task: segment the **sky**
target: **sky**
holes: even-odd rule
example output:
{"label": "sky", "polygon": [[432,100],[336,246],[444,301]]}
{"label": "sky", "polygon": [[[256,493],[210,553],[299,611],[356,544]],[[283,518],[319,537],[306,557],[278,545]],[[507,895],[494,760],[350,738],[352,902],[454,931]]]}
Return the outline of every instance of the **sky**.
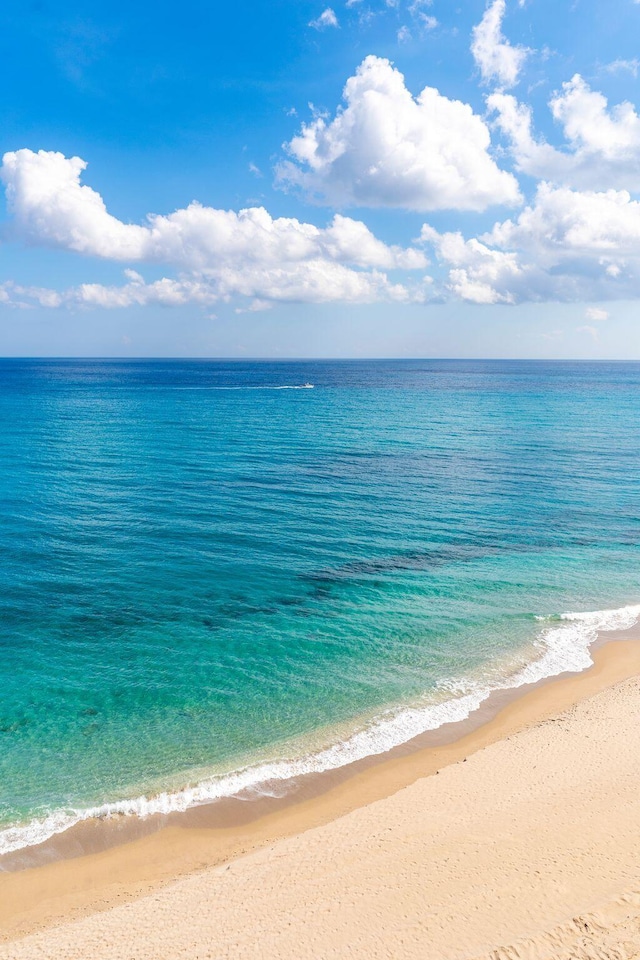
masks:
{"label": "sky", "polygon": [[256,0],[236,4],[127,0],[7,0],[0,14],[0,69],[4,94],[0,106],[0,356],[354,357],[507,357],[640,359],[640,44],[640,0],[578,0],[560,4],[545,0],[330,0]]}

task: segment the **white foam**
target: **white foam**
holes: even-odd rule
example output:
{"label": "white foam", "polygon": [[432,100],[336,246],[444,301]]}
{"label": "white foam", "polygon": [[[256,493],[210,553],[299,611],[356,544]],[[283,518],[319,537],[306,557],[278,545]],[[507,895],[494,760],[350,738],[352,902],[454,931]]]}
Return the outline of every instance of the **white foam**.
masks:
{"label": "white foam", "polygon": [[60,810],[38,819],[0,831],[0,855],[40,843],[82,821],[124,815],[146,816],[183,811],[191,807],[250,790],[263,794],[276,792],[273,781],[283,782],[307,774],[333,770],[366,757],[380,754],[444,724],[464,720],[497,689],[512,689],[569,671],[580,672],[591,665],[590,647],[600,632],[630,629],[640,618],[640,604],[610,610],[564,614],[550,626],[545,627],[535,643],[541,652],[541,656],[503,681],[483,685],[472,681],[444,681],[439,688],[455,695],[439,703],[424,703],[389,711],[345,739],[302,757],[278,760],[245,767],[229,774],[212,777],[182,790],[124,800],[84,809]]}
{"label": "white foam", "polygon": [[631,628],[640,619],[640,605],[631,605],[617,609],[563,614],[558,625],[545,629],[536,644],[542,651],[540,658],[527,665],[516,677],[513,686],[536,682],[547,677],[554,676],[566,671],[579,672],[591,666],[590,648],[601,632],[617,631]]}
{"label": "white foam", "polygon": [[313,389],[315,385],[308,382],[303,384],[268,385],[203,385],[173,386],[171,390],[184,390],[195,391],[199,390],[218,391],[250,391],[255,390],[259,391],[270,390],[290,390]]}

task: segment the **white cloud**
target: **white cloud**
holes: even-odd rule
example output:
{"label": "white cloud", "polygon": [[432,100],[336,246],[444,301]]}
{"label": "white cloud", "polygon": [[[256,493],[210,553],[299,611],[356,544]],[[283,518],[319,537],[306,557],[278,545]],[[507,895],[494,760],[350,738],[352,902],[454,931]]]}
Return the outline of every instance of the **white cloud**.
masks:
{"label": "white cloud", "polygon": [[605,321],[609,319],[609,315],[608,311],[601,308],[591,306],[585,312],[585,318],[593,322]]}
{"label": "white cloud", "polygon": [[[529,300],[595,301],[640,297],[640,204],[625,191],[581,192],[541,183],[533,202],[524,209],[516,219],[497,223],[490,232],[480,237],[465,240],[460,233],[438,233],[428,225],[423,226],[422,241],[433,245],[439,260],[448,270],[448,285],[455,294],[465,300],[488,303],[511,303]],[[586,318],[592,321],[607,319],[607,312],[598,307],[589,307]]]}
{"label": "white cloud", "polygon": [[59,291],[46,288],[9,283],[5,284],[9,302],[16,306],[30,306],[37,305],[52,308],[67,306],[96,306],[110,308],[153,304],[165,306],[178,306],[193,302],[204,304],[214,302],[214,294],[205,284],[186,280],[174,280],[165,278],[150,284],[145,284],[144,280],[133,271],[125,271],[129,276],[130,282],[120,287],[89,283],[81,284],[77,287],[63,291]]}
{"label": "white cloud", "polygon": [[408,42],[412,39],[410,30],[405,24],[398,29],[397,34],[397,40],[401,43]]}
{"label": "white cloud", "polygon": [[434,16],[425,12],[425,8],[431,7],[434,0],[414,0],[408,6],[408,10],[411,16],[417,25],[427,31],[435,29],[438,25],[438,21]]}
{"label": "white cloud", "polygon": [[110,256],[104,251],[117,251],[117,260],[138,259],[149,232],[148,228],[125,224],[108,214],[101,196],[89,187],[80,185],[80,177],[87,164],[78,157],[66,158],[60,153],[40,151],[20,150],[4,154],[0,175],[5,184],[9,210],[14,216],[20,234],[26,241],[68,247],[80,253],[93,253]]}
{"label": "white cloud", "polygon": [[511,220],[495,225],[486,239],[494,245],[504,249],[517,247],[535,253],[547,266],[578,257],[598,258],[600,264],[621,262],[628,258],[636,259],[640,253],[640,202],[632,200],[628,191],[582,192],[563,187],[555,187],[543,182],[538,188],[534,203],[523,210],[515,221]]}
{"label": "white cloud", "polygon": [[281,184],[299,186],[310,195],[336,205],[395,207],[421,211],[444,209],[483,210],[493,204],[516,204],[520,199],[517,181],[510,173],[500,170],[490,155],[490,133],[484,121],[467,104],[444,97],[435,88],[427,87],[415,99],[406,87],[403,75],[385,59],[369,55],[346,84],[344,91],[346,107],[339,107],[333,120],[318,116],[285,146],[293,160],[282,163],[277,171]]}
{"label": "white cloud", "polygon": [[149,215],[147,225],[126,224],[109,214],[101,196],[91,188],[80,183],[80,176],[87,164],[82,160],[44,151],[22,150],[5,155],[0,175],[6,186],[9,207],[14,219],[14,232],[29,242],[66,248],[83,254],[124,261],[164,262],[192,271],[216,271],[223,265],[247,258],[247,262],[272,266],[321,258],[368,267],[392,269],[420,269],[427,263],[418,250],[386,245],[375,237],[363,223],[341,215],[335,215],[329,226],[323,229],[293,218],[274,218],[262,207],[247,208],[238,212],[202,206],[196,202],[167,216]]}
{"label": "white cloud", "polygon": [[491,249],[476,238],[465,240],[460,232],[453,232],[440,234],[426,223],[422,228],[421,241],[434,245],[439,259],[449,267],[448,287],[455,295],[466,301],[483,304],[498,303],[513,303],[517,295],[511,290],[520,288],[523,275],[523,270],[515,253],[508,253]]}
{"label": "white cloud", "polygon": [[618,59],[606,65],[604,68],[607,72],[612,73],[628,72],[637,78],[640,65],[640,60],[634,58],[632,59]]}
{"label": "white cloud", "polygon": [[573,165],[572,158],[560,152],[542,140],[536,139],[532,131],[532,114],[529,106],[518,102],[513,95],[502,93],[493,93],[487,99],[487,105],[490,111],[497,112],[497,124],[510,142],[517,169],[534,177],[542,176],[556,181],[564,179]]}
{"label": "white cloud", "polygon": [[235,309],[235,314],[262,312],[272,308],[273,304],[271,301],[267,301],[255,299],[246,307],[239,307]]}
{"label": "white cloud", "polygon": [[429,294],[430,278],[424,277],[420,283],[410,286],[391,282],[385,274],[377,270],[362,272],[353,270],[336,263],[318,260],[279,269],[256,268],[239,270],[226,269],[216,277],[163,279],[148,284],[135,280],[121,286],[87,283],[62,291],[11,284],[4,284],[4,301],[15,306],[86,307],[117,308],[154,305],[173,307],[194,304],[206,306],[240,297],[248,299],[249,305],[240,312],[269,309],[274,303],[320,303],[337,302],[364,304],[378,302],[423,303]]}
{"label": "white cloud", "polygon": [[328,27],[338,27],[339,25],[337,17],[333,9],[328,7],[315,19],[310,21],[308,25],[318,30],[322,30]]}
{"label": "white cloud", "polygon": [[[176,281],[166,278],[148,286],[136,271],[127,270],[128,283],[121,288],[86,284],[65,295],[65,303],[91,303],[107,306],[149,303],[212,302],[237,296],[277,301],[327,302],[332,301],[361,302],[424,299],[424,282],[410,288],[390,281],[384,270],[424,270],[428,263],[422,251],[384,244],[360,221],[336,214],[325,229],[290,218],[272,218],[264,208],[249,208],[238,212],[214,209],[194,203],[167,216],[150,215],[146,225],[126,224],[109,214],[100,194],[79,181],[86,162],[57,153],[22,150],[5,155],[0,174],[5,183],[14,236],[33,244],[43,244],[116,261],[169,264],[183,273]],[[41,303],[51,292],[36,293],[23,294]]]}
{"label": "white cloud", "polygon": [[563,126],[565,135],[576,149],[600,155],[604,160],[613,160],[629,156],[630,151],[637,160],[640,146],[640,119],[631,103],[625,102],[617,105],[609,112],[607,99],[599,92],[593,91],[580,75],[576,74],[569,82],[563,84],[562,93],[556,94],[550,101],[551,113]]}
{"label": "white cloud", "polygon": [[579,74],[575,74],[549,102],[553,117],[562,127],[566,142],[565,148],[561,151],[533,135],[531,108],[518,102],[513,96],[501,93],[492,94],[487,100],[488,107],[498,113],[497,123],[509,140],[517,169],[532,176],[589,189],[601,189],[609,187],[624,187],[635,190],[640,189],[640,119],[632,103],[624,102],[610,109],[607,100],[601,93],[592,90]]}
{"label": "white cloud", "polygon": [[503,35],[501,28],[506,6],[505,0],[494,0],[487,8],[481,21],[473,30],[472,37],[471,51],[484,83],[495,82],[502,88],[513,87],[518,81],[519,73],[530,50],[521,46],[512,46]]}
{"label": "white cloud", "polygon": [[134,270],[129,268],[128,268],[124,270],[125,277],[132,283],[137,283],[141,284],[145,282],[141,274]]}
{"label": "white cloud", "polygon": [[374,267],[397,269],[422,269],[428,264],[422,252],[412,248],[405,249],[395,246],[387,246],[375,237],[362,222],[336,213],[331,223],[321,234],[321,246],[326,256],[341,262],[346,262],[363,267]]}
{"label": "white cloud", "polygon": [[576,328],[576,331],[579,332],[585,333],[591,337],[594,342],[598,342],[599,338],[599,332],[597,328],[591,325],[584,325]]}

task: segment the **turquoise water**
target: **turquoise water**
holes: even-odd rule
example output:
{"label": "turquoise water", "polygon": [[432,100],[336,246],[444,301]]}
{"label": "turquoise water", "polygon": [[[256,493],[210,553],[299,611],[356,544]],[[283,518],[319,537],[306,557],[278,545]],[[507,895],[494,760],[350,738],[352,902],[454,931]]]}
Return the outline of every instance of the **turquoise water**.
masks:
{"label": "turquoise water", "polygon": [[[0,851],[37,841],[97,808],[137,811],[167,809],[384,749],[430,726],[465,714],[492,688],[587,663],[586,646],[596,627],[633,624],[640,599],[640,364],[509,362],[337,362],[27,361],[0,361],[0,499],[3,505],[0,550]],[[564,612],[619,611],[561,620]]]}

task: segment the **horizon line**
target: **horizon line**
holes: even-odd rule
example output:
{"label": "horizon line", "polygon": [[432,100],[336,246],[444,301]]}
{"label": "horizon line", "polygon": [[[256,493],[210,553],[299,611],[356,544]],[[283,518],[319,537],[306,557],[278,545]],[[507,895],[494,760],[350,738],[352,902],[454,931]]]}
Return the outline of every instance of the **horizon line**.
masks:
{"label": "horizon line", "polygon": [[472,357],[432,356],[404,357],[391,356],[385,357],[313,357],[309,356],[291,357],[256,356],[177,356],[173,355],[159,356],[61,355],[14,355],[0,357],[0,361],[106,361],[132,362],[139,361],[214,362],[271,362],[282,363],[321,362],[325,363],[356,362],[370,363],[377,362],[517,362],[548,363],[640,363],[640,358],[600,357],[587,358],[583,357]]}

